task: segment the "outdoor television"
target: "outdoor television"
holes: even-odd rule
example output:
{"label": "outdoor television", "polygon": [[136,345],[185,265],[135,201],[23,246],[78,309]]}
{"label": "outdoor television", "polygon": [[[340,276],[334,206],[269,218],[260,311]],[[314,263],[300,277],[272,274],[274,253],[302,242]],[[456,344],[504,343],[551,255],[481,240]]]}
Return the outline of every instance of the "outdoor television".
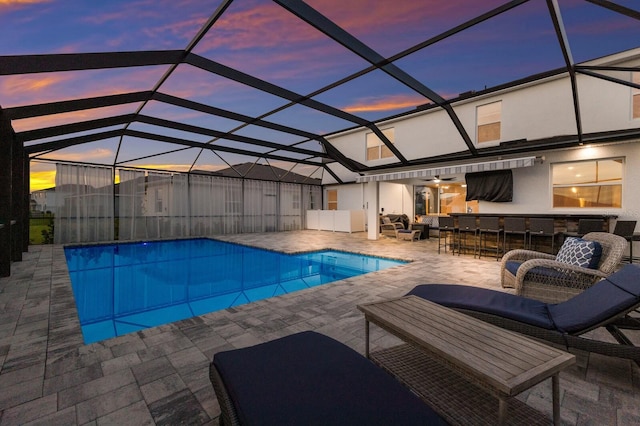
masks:
{"label": "outdoor television", "polygon": [[494,202],[511,202],[513,199],[513,184],[512,169],[505,170],[495,170],[482,172],[468,173],[465,176],[467,186],[466,201],[478,200]]}

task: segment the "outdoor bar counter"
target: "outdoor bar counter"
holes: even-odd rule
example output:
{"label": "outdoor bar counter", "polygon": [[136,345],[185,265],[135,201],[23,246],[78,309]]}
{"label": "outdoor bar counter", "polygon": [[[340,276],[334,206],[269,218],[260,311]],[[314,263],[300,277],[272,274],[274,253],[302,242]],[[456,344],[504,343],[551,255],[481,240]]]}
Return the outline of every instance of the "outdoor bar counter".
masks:
{"label": "outdoor bar counter", "polygon": [[[526,230],[530,230],[530,219],[537,218],[553,219],[554,226],[552,234],[527,233],[529,239],[528,244],[525,239],[524,246],[538,251],[544,251],[555,254],[563,242],[566,235],[570,233],[576,233],[578,230],[579,219],[602,220],[602,232],[609,232],[613,229],[612,220],[617,219],[617,215],[601,214],[558,214],[554,213],[546,214],[515,214],[508,213],[504,214],[496,213],[449,213],[454,219],[457,227],[460,218],[465,217],[475,217],[477,227],[481,217],[498,217],[501,229],[503,226],[504,218],[525,218]],[[494,240],[489,245],[489,251],[495,251],[496,257],[510,248],[514,247],[513,243],[520,245],[522,244],[522,234],[507,233],[503,242]],[[531,238],[534,235],[550,237],[550,239],[546,238],[536,238],[535,245],[531,247],[532,242]],[[474,256],[476,252],[476,244],[478,237],[477,235],[472,238],[474,242]],[[487,250],[486,241],[477,243],[486,246],[479,250]]]}
{"label": "outdoor bar counter", "polygon": [[601,219],[603,222],[603,231],[608,232],[612,231],[612,220],[617,219],[618,215],[602,214],[559,214],[555,213],[543,214],[526,214],[516,213],[512,214],[492,213],[450,213],[449,215],[457,219],[462,216],[472,216],[479,218],[483,216],[488,217],[499,217],[501,224],[505,217],[524,217],[528,226],[528,219],[533,218],[554,218],[555,230],[558,232],[576,232],[578,228],[578,223],[580,219]]}

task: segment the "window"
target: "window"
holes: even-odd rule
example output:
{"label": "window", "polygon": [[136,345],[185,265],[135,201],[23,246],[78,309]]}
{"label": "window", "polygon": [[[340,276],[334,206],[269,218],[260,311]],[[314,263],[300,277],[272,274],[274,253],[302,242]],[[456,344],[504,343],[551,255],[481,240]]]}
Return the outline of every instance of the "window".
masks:
{"label": "window", "polygon": [[336,210],[338,209],[337,190],[327,190],[327,206],[328,210]]}
{"label": "window", "polygon": [[[393,157],[394,155],[392,152],[382,141],[376,134],[371,132],[366,134],[366,157],[367,161]],[[392,143],[394,143],[394,128],[390,128],[382,130],[383,135]]]}
{"label": "window", "polygon": [[439,211],[441,214],[460,213],[474,213],[479,212],[479,204],[477,200],[469,201],[465,201],[466,197],[466,185],[452,185],[440,185],[439,190],[439,202],[440,206]]}
{"label": "window", "polygon": [[501,101],[483,105],[477,107],[477,139],[478,143],[494,141],[500,140],[501,136]]}
{"label": "window", "polygon": [[451,184],[435,184],[424,186],[418,186],[414,187],[415,195],[415,202],[414,207],[416,215],[435,214],[464,213],[479,213],[479,205],[478,201],[465,201],[466,197],[466,185],[449,183]]}
{"label": "window", "polygon": [[[636,119],[640,118],[640,89],[632,88],[632,119]],[[632,82],[636,84],[640,85],[640,72],[632,72]]]}
{"label": "window", "polygon": [[624,160],[620,158],[552,164],[553,207],[602,208],[620,208],[622,196],[622,177]]}

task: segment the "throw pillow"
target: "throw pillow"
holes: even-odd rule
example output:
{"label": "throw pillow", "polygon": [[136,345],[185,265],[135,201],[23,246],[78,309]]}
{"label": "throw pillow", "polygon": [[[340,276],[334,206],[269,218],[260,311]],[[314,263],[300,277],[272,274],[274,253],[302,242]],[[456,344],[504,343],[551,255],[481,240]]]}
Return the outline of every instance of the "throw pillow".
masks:
{"label": "throw pillow", "polygon": [[568,237],[563,244],[556,257],[557,261],[581,267],[593,269],[597,269],[602,253],[602,246],[597,242],[574,237]]}

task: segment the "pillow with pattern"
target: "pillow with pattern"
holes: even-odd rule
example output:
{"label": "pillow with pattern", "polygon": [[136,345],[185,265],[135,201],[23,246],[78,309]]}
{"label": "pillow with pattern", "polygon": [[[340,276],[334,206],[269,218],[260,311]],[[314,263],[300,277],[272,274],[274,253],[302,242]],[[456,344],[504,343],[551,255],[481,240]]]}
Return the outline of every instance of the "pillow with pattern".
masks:
{"label": "pillow with pattern", "polygon": [[568,237],[563,244],[556,257],[557,261],[581,267],[593,269],[597,269],[602,253],[602,246],[597,242],[574,237]]}

